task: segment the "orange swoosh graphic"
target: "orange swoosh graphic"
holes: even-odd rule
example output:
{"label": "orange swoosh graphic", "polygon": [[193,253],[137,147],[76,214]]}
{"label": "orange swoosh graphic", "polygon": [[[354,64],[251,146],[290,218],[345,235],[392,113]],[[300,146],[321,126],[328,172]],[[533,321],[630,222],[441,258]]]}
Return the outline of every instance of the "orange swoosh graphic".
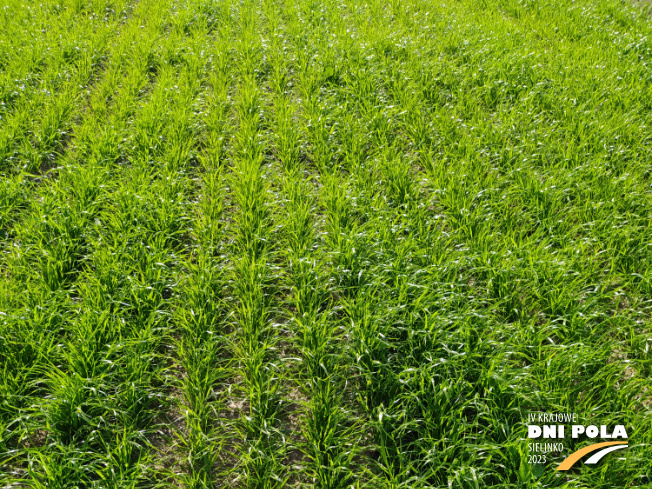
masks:
{"label": "orange swoosh graphic", "polygon": [[604,442],[587,446],[573,453],[568,457],[558,466],[556,470],[560,471],[564,471],[569,469],[580,459],[585,455],[589,453],[604,447],[615,445],[627,445],[629,442]]}

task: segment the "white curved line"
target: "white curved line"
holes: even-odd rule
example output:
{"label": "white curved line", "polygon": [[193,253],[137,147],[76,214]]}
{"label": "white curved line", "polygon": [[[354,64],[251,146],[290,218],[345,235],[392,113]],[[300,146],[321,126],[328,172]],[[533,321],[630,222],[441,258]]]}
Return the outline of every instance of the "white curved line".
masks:
{"label": "white curved line", "polygon": [[585,464],[595,464],[599,462],[604,456],[613,451],[624,448],[628,448],[628,445],[614,445],[616,446],[611,446],[599,451],[593,455],[587,460],[586,460]]}

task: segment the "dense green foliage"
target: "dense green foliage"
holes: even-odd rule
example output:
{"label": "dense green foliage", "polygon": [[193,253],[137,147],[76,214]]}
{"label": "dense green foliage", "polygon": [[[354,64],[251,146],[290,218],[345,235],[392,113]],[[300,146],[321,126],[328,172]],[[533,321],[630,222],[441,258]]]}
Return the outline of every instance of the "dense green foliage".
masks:
{"label": "dense green foliage", "polygon": [[[0,16],[0,486],[46,488],[134,487],[499,488],[561,487],[578,488],[652,487],[652,224],[652,24],[648,7],[621,0],[368,0],[86,0],[3,1]],[[568,473],[555,472],[560,454],[543,467],[527,464],[526,416],[532,411],[576,412],[582,420],[627,426],[630,448],[595,467],[580,465]]]}

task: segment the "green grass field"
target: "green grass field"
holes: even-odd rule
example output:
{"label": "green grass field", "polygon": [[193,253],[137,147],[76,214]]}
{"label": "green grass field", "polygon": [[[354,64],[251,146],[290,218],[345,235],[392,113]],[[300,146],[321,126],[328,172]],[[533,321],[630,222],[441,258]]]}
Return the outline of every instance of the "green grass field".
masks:
{"label": "green grass field", "polygon": [[[652,9],[634,0],[43,0],[3,0],[0,6],[0,488],[187,488],[573,488],[652,487]],[[549,453],[547,464],[528,463],[527,414],[571,412],[588,424],[626,425],[630,447],[593,467],[581,463],[566,473],[554,470],[565,454]]]}

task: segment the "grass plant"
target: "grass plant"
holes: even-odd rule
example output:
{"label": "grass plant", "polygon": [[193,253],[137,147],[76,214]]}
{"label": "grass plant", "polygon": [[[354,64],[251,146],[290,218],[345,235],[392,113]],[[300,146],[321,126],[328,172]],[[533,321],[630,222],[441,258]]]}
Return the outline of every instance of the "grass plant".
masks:
{"label": "grass plant", "polygon": [[[0,9],[0,486],[46,488],[208,487],[423,488],[651,487],[651,414],[652,194],[652,33],[649,5],[621,0],[482,0],[371,1],[49,0],[37,4],[8,0]],[[567,473],[527,462],[526,419],[534,411],[577,413],[581,421],[627,426],[630,448],[595,467],[580,465]]]}

